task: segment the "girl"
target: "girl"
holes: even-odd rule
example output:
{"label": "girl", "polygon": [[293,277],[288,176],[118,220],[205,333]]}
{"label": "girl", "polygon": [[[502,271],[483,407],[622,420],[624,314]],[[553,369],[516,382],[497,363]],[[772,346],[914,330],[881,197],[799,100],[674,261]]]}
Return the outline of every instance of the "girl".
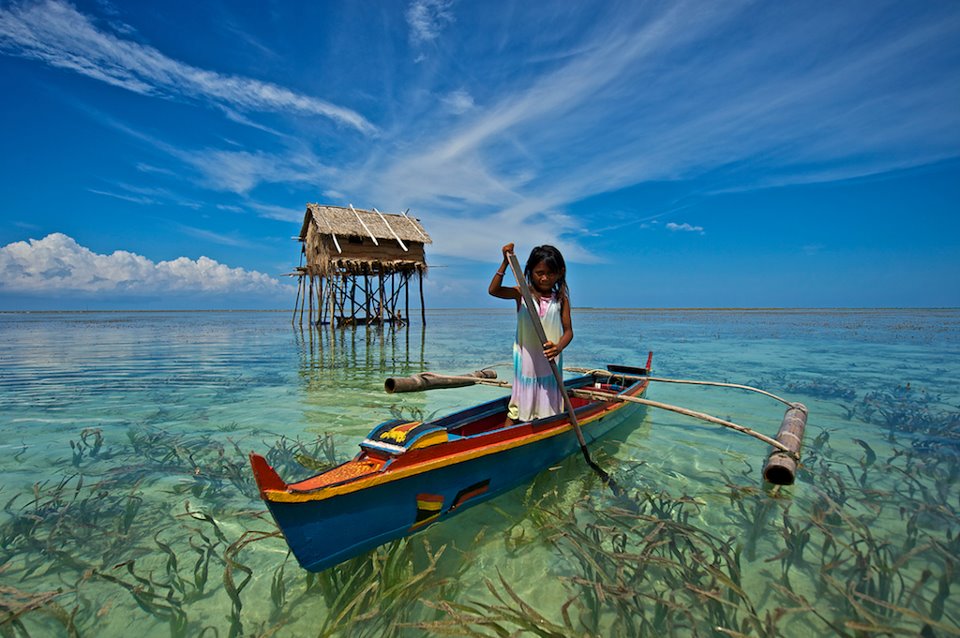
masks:
{"label": "girl", "polygon": [[513,252],[514,244],[510,243],[502,247],[503,260],[488,289],[489,294],[495,297],[514,300],[517,306],[518,320],[516,339],[513,350],[514,368],[514,380],[512,393],[508,406],[506,424],[548,417],[563,411],[563,399],[547,358],[555,359],[558,366],[562,368],[561,352],[573,339],[569,294],[565,279],[565,262],[559,250],[549,245],[538,246],[532,250],[524,271],[548,341],[542,348],[528,313],[524,307],[520,287],[506,287],[501,284],[508,265],[507,255]]}

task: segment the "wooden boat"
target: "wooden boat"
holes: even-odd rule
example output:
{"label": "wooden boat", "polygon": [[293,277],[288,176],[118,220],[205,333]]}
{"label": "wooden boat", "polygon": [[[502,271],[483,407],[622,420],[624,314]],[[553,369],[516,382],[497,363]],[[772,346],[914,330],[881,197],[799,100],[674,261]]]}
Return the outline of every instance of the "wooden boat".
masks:
{"label": "wooden boat", "polygon": [[[507,396],[428,422],[385,421],[376,427],[360,445],[360,453],[349,461],[313,477],[290,484],[284,482],[261,454],[249,454],[258,489],[301,567],[318,572],[389,541],[404,537],[531,480],[538,472],[581,450],[567,413],[504,427]],[[564,381],[568,390],[590,389],[594,395],[609,395],[609,400],[570,398],[586,442],[594,442],[643,407],[616,397],[641,397],[649,386],[646,379],[652,358],[651,352],[646,367],[607,366],[611,372],[630,375],[634,378],[590,374]]]}

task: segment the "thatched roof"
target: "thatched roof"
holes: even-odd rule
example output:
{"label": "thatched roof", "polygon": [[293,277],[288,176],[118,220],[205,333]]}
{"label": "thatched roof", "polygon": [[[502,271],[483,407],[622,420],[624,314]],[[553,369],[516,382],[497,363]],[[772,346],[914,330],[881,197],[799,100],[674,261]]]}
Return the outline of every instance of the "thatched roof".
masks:
{"label": "thatched roof", "polygon": [[310,203],[307,207],[299,237],[301,241],[305,241],[310,223],[315,223],[318,231],[323,234],[332,233],[338,236],[368,238],[372,235],[379,240],[395,241],[397,236],[404,242],[427,244],[432,241],[416,218],[402,214],[394,214],[365,210],[358,208],[328,206]]}

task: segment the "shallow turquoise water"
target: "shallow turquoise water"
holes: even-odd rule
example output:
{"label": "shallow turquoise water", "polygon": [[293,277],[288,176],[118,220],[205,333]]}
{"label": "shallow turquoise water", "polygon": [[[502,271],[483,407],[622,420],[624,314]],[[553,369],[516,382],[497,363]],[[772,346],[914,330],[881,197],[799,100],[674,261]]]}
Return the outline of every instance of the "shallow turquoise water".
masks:
{"label": "shallow turquoise water", "polygon": [[[468,388],[389,396],[382,391],[383,378],[426,370],[455,373],[508,361],[514,318],[503,310],[430,311],[426,325],[397,330],[310,331],[291,326],[289,312],[0,314],[0,501],[0,614],[0,627],[47,635],[165,635],[318,635],[327,624],[347,635],[492,632],[491,622],[513,633],[539,617],[560,635],[709,634],[795,635],[889,628],[957,633],[960,541],[960,310],[591,310],[574,312],[575,340],[565,354],[566,366],[642,365],[652,349],[656,376],[750,383],[810,407],[803,470],[795,487],[773,492],[759,481],[767,447],[750,437],[671,413],[647,411],[593,452],[635,503],[627,508],[592,477],[579,457],[570,459],[523,487],[413,537],[314,578],[299,570],[279,538],[252,540],[275,529],[253,489],[244,455],[270,450],[286,480],[309,476],[318,462],[348,459],[370,427],[394,414],[425,416],[444,413],[497,396],[497,388]],[[774,436],[784,406],[760,395],[726,389],[654,384],[647,397],[713,414]]]}

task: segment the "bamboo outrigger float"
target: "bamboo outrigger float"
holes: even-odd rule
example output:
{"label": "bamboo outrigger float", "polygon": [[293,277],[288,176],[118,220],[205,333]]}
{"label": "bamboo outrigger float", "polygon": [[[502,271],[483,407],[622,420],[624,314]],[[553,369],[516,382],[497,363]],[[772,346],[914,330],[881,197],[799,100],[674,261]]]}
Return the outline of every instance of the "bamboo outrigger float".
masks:
{"label": "bamboo outrigger float", "polygon": [[[531,480],[538,472],[581,450],[568,413],[504,427],[508,397],[502,397],[429,422],[392,420],[377,425],[360,445],[361,451],[355,458],[321,474],[293,483],[286,483],[259,453],[249,454],[259,491],[302,568],[317,572],[395,539],[406,536]],[[600,438],[642,409],[641,405],[621,399],[642,397],[648,386],[646,379],[653,356],[649,354],[646,367],[619,368],[631,377],[614,374],[589,374],[564,381],[581,431],[587,445]],[[589,388],[594,398],[576,397],[575,391]]]}
{"label": "bamboo outrigger float", "polygon": [[[644,368],[610,365],[605,369],[566,368],[583,375],[563,381],[572,416],[568,411],[548,418],[505,426],[508,396],[426,422],[394,420],[381,423],[360,443],[361,452],[348,462],[304,480],[286,484],[261,455],[249,454],[259,491],[302,568],[317,572],[395,539],[404,537],[531,480],[536,474],[599,439],[646,407],[664,409],[737,430],[772,446],[763,470],[764,480],[777,486],[794,484],[808,408],[755,388],[735,384],[650,377],[651,351]],[[776,439],[766,436],[746,427],[702,413],[644,398],[650,382],[714,385],[760,392],[789,406]],[[387,392],[410,392],[478,384],[510,387],[488,369],[457,376],[423,373],[409,377],[386,379]],[[573,436],[577,428],[583,439]],[[597,473],[608,482],[602,469]]]}

